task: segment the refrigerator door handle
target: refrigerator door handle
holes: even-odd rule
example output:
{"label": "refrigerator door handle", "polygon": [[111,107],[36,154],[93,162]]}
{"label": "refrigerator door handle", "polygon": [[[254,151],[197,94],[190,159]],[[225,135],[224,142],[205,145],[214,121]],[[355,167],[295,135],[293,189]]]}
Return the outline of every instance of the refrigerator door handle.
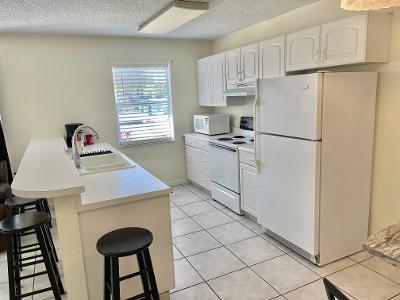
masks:
{"label": "refrigerator door handle", "polygon": [[258,170],[259,162],[257,154],[257,136],[258,132],[257,119],[257,107],[259,99],[258,98],[258,88],[256,88],[255,94],[255,98],[253,106],[253,114],[254,120],[253,124],[254,140],[254,153],[256,164]]}

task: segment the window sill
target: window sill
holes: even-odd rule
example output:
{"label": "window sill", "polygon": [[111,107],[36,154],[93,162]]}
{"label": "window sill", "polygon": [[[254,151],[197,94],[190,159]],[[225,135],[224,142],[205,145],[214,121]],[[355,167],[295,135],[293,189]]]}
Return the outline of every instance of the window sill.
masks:
{"label": "window sill", "polygon": [[175,138],[171,138],[173,139],[161,140],[156,140],[140,141],[132,142],[120,143],[120,146],[121,148],[138,146],[142,146],[154,144],[167,143],[175,142]]}

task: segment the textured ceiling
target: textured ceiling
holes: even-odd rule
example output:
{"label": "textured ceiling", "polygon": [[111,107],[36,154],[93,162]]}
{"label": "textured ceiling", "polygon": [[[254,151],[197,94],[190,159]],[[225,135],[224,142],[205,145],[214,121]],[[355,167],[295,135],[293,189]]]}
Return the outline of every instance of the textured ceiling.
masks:
{"label": "textured ceiling", "polygon": [[[72,34],[108,35],[129,36],[150,36],[137,31],[137,27],[172,1],[170,0],[145,0],[139,1],[125,0],[0,0],[0,31],[5,32],[65,33]],[[196,19],[167,34],[151,36],[173,38],[193,38],[212,39],[284,13],[316,1],[317,0],[209,0],[210,10]]]}

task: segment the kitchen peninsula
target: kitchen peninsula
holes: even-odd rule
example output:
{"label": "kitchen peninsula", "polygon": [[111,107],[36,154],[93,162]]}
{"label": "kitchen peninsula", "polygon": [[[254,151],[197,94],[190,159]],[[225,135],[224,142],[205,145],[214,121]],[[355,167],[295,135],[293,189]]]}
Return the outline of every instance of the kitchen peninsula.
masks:
{"label": "kitchen peninsula", "polygon": [[[74,163],[66,153],[66,144],[62,137],[39,137],[31,139],[20,165],[11,189],[15,195],[23,197],[48,198],[54,200],[57,226],[67,294],[69,299],[101,299],[103,291],[103,258],[96,250],[96,242],[104,234],[118,228],[135,226],[149,229],[153,233],[154,241],[150,248],[159,292],[163,294],[174,287],[173,257],[169,208],[169,196],[171,189],[139,165],[133,167],[105,172],[81,175],[75,167]],[[121,296],[127,298],[140,293],[142,288],[139,279],[131,279],[121,285]],[[131,256],[121,259],[120,270],[121,276],[137,271],[136,258]],[[110,146],[113,151],[120,152]]]}

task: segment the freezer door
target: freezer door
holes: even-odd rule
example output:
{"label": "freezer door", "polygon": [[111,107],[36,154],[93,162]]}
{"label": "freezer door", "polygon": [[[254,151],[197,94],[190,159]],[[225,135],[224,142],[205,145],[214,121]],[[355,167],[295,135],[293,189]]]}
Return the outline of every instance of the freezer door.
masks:
{"label": "freezer door", "polygon": [[317,142],[260,134],[258,140],[260,164],[256,196],[258,207],[258,222],[269,230],[306,251],[314,256],[318,254],[319,203],[319,184],[320,152],[321,142]]}
{"label": "freezer door", "polygon": [[296,75],[270,79],[258,80],[258,101],[256,119],[256,131],[263,133],[270,133],[284,136],[297,137],[312,140],[321,140],[321,134],[322,85],[322,78],[323,74],[315,73],[314,74]]}

